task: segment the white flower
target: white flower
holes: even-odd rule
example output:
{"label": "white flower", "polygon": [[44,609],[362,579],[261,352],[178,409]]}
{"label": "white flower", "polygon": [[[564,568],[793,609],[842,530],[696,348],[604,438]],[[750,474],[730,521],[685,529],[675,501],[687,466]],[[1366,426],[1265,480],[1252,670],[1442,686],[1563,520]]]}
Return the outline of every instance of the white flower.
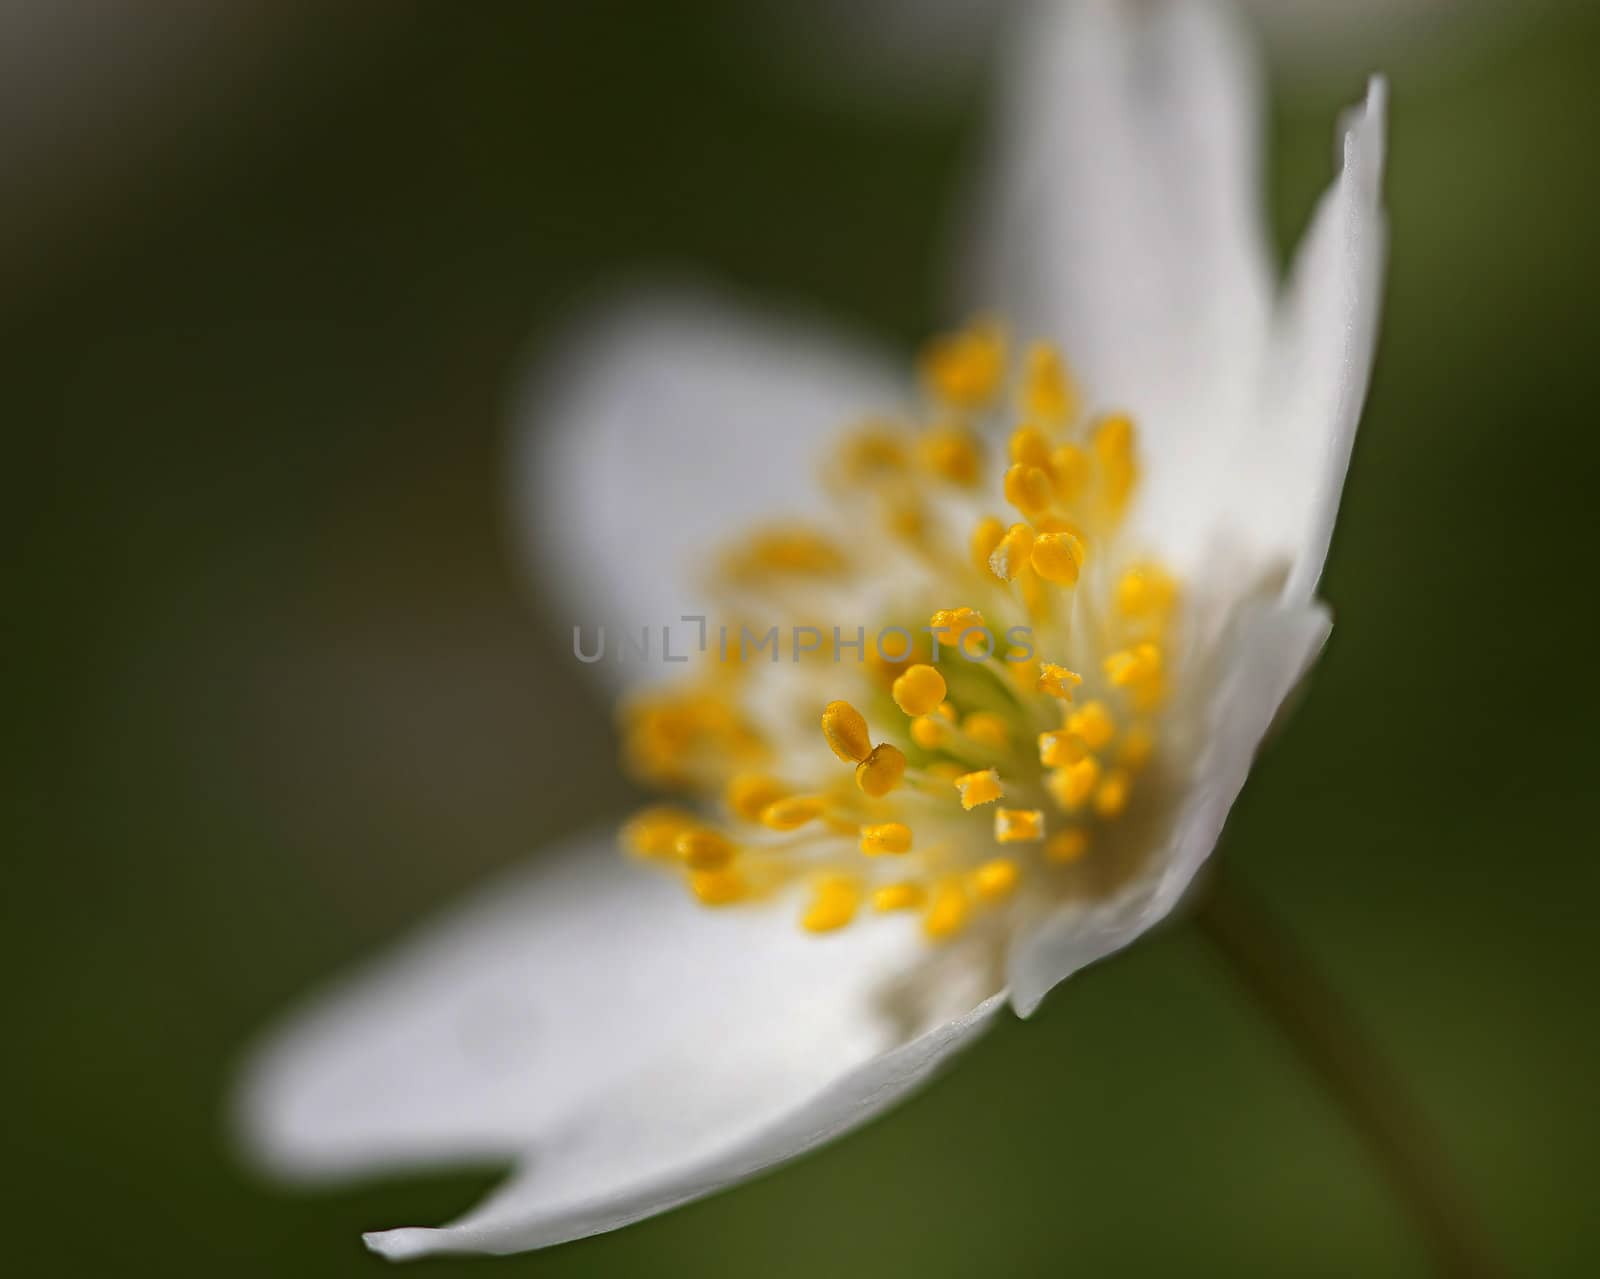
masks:
{"label": "white flower", "polygon": [[[538,859],[324,998],[259,1052],[239,1099],[243,1135],[262,1164],[306,1178],[470,1161],[514,1168],[498,1192],[451,1226],[368,1235],[388,1256],[526,1250],[616,1227],[717,1189],[850,1130],[909,1092],[1010,1005],[1026,1016],[1056,982],[1132,940],[1171,910],[1212,848],[1265,730],[1325,639],[1329,621],[1314,597],[1372,358],[1385,231],[1379,200],[1385,94],[1379,82],[1340,127],[1341,162],[1281,290],[1274,289],[1258,206],[1255,66],[1227,14],[1204,4],[1101,2],[1050,8],[1029,35],[975,257],[975,296],[1036,346],[1013,366],[999,330],[981,323],[930,349],[923,398],[887,364],[843,342],[701,299],[655,298],[586,327],[534,383],[520,500],[532,551],[564,574],[578,619],[664,623],[710,607],[679,575],[686,550],[759,623],[862,626],[923,625],[937,609],[949,644],[976,618],[1029,627],[1035,662],[951,659],[921,671],[872,660],[718,663],[661,693],[632,695],[626,720],[630,759],[647,776],[688,785],[699,815],[654,810],[629,827],[634,861],[616,856],[608,834]],[[821,523],[743,536],[725,560],[704,559],[710,542],[745,524],[799,511]],[[982,428],[1017,426],[1012,466],[986,464]],[[808,499],[817,456],[828,455],[835,506]],[[880,414],[828,454],[833,430]],[[980,522],[1011,505],[1013,527]]]}

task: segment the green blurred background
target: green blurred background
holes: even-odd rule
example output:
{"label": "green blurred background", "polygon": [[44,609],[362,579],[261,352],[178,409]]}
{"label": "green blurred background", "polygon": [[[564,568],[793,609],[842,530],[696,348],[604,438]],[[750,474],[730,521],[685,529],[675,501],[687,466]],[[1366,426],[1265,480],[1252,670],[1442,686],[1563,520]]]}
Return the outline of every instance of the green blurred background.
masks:
{"label": "green blurred background", "polygon": [[[15,1274],[341,1275],[377,1272],[360,1230],[444,1221],[494,1182],[491,1170],[302,1195],[259,1185],[231,1158],[220,1116],[231,1071],[246,1039],[297,994],[389,940],[481,875],[630,801],[611,769],[608,709],[581,684],[511,553],[504,503],[505,404],[530,340],[594,287],[664,263],[827,311],[909,346],[940,320],[947,209],[983,134],[983,84],[890,105],[832,86],[823,54],[779,65],[759,53],[745,7],[697,4],[239,6],[225,19],[195,5],[178,37],[188,56],[124,101],[95,69],[51,62],[52,95],[84,94],[111,117],[9,169],[0,233],[13,580],[8,592],[7,1110],[6,1252]],[[1417,1091],[1517,1273],[1592,1274],[1600,1267],[1596,1164],[1594,681],[1579,660],[1589,643],[1597,477],[1600,14],[1587,4],[1396,71],[1390,173],[1394,260],[1379,363],[1324,589],[1340,620],[1307,698],[1256,772],[1225,839],[1226,855],[1297,931]],[[1425,1258],[1361,1146],[1182,925],[1069,983],[1030,1024],[1010,1020],[927,1093],[864,1132],[761,1181],[616,1234],[510,1260],[421,1263],[429,1275],[1420,1274]],[[1333,111],[1360,93],[1354,74],[1274,85],[1270,201],[1280,246],[1289,243],[1328,176]]]}

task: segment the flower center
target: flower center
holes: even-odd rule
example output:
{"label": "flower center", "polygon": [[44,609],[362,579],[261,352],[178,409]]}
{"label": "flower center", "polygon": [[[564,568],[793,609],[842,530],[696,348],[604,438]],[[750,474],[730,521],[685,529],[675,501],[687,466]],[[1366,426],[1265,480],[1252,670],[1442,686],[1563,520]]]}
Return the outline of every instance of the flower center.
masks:
{"label": "flower center", "polygon": [[[1013,362],[1000,326],[981,322],[930,344],[922,362],[926,425],[877,420],[848,432],[825,474],[839,513],[822,528],[791,526],[748,533],[724,556],[715,583],[733,618],[763,618],[780,607],[794,639],[787,651],[777,629],[721,624],[712,668],[699,679],[634,699],[623,707],[625,762],[642,780],[686,792],[696,805],[647,808],[626,825],[623,842],[632,852],[681,876],[698,901],[717,908],[795,895],[803,928],[827,934],[872,913],[917,911],[929,939],[948,940],[1027,901],[1108,892],[1126,871],[1142,791],[1161,789],[1164,717],[1177,678],[1171,642],[1180,608],[1178,582],[1127,544],[1122,521],[1139,478],[1134,424],[1121,412],[1087,416],[1060,353],[1036,343]],[[991,472],[983,441],[1009,428],[1006,466]]]}

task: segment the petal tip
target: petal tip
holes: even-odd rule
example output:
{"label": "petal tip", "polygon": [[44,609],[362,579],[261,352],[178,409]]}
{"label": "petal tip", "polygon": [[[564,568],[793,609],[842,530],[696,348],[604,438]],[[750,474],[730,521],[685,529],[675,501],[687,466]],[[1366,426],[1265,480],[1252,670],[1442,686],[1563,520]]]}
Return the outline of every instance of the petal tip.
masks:
{"label": "petal tip", "polygon": [[1389,88],[1387,78],[1381,74],[1373,74],[1368,80],[1366,94],[1362,102],[1346,111],[1339,121],[1340,158],[1342,171],[1349,175],[1368,202],[1375,205],[1379,199],[1385,159],[1387,115]]}
{"label": "petal tip", "polygon": [[370,1251],[392,1261],[414,1259],[435,1251],[434,1240],[441,1233],[437,1230],[424,1228],[401,1228],[382,1231],[365,1232],[362,1237],[363,1242]]}

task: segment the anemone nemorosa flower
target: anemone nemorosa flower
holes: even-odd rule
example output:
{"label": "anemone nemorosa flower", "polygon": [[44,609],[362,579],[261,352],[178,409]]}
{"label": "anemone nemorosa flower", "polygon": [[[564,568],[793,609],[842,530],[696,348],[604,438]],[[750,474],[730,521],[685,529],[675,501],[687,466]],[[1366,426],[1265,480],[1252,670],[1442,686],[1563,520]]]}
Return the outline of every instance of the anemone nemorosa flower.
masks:
{"label": "anemone nemorosa flower", "polygon": [[513,1169],[496,1193],[450,1226],[375,1232],[368,1244],[388,1256],[526,1250],[624,1225],[749,1176],[857,1126],[913,1089],[1008,1006],[1026,1017],[1055,983],[1134,939],[1172,910],[1210,852],[1268,725],[1325,640],[1330,621],[1314,598],[1372,359],[1385,234],[1379,198],[1385,90],[1379,81],[1339,127],[1340,163],[1281,289],[1274,282],[1258,204],[1256,82],[1252,58],[1227,14],[1203,3],[1085,3],[1047,7],[1003,79],[1013,94],[987,181],[986,217],[968,278],[982,318],[929,345],[915,378],[845,342],[700,299],[652,297],[584,328],[535,380],[520,474],[523,527],[585,623],[676,624],[675,649],[706,648],[684,666],[594,665],[609,674],[683,673],[622,699],[627,764],[674,797],[628,822],[620,856],[612,832],[538,858],[329,995],[263,1046],[240,1093],[241,1128],[265,1166],[301,1177],[484,1161]]}

